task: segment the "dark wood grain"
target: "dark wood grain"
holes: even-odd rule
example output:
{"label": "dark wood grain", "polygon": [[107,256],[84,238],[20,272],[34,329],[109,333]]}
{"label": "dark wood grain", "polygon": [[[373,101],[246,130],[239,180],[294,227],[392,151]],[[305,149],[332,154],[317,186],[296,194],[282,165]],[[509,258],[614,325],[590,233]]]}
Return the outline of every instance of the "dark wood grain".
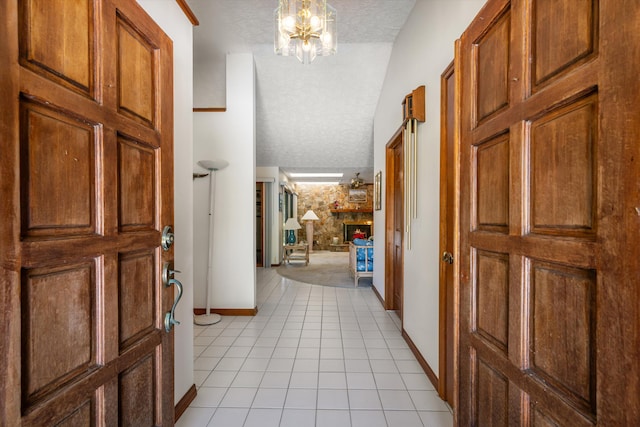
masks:
{"label": "dark wood grain", "polygon": [[173,71],[171,41],[134,1],[122,0],[68,1],[14,0],[0,4],[0,56],[2,60],[0,88],[2,157],[0,164],[0,230],[5,234],[0,243],[0,315],[3,327],[0,336],[0,424],[9,426],[144,425],[173,425],[174,416],[173,387],[173,336],[164,331],[164,314],[172,306],[174,289],[164,287],[160,280],[162,263],[173,259],[173,252],[159,249],[162,226],[173,222]]}
{"label": "dark wood grain", "polygon": [[640,83],[632,69],[640,63],[640,41],[636,34],[640,5],[636,2],[489,0],[461,37],[457,72],[461,75],[460,134],[460,270],[458,286],[460,301],[458,425],[535,425],[610,426],[640,424],[640,315],[638,278],[640,274],[637,239],[640,227],[637,210],[638,202],[640,116],[636,113],[640,94]]}

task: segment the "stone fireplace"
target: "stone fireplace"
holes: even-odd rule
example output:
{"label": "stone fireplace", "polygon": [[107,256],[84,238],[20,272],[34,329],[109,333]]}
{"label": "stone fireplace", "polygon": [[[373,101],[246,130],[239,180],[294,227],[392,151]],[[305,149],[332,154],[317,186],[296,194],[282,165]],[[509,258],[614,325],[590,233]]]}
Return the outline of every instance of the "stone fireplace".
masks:
{"label": "stone fireplace", "polygon": [[[367,203],[353,203],[349,201],[349,186],[343,185],[317,185],[297,184],[298,200],[297,213],[302,216],[307,210],[312,210],[319,218],[314,224],[314,250],[348,250],[348,243],[352,240],[353,231],[346,230],[351,236],[343,240],[345,233],[344,223],[361,225],[360,230],[365,232],[368,238],[373,232],[373,208],[370,202],[373,198],[373,185],[367,184],[363,185],[367,190]],[[301,221],[302,228],[298,233],[298,239],[309,241],[310,237],[306,236],[305,223]]]}
{"label": "stone fireplace", "polygon": [[372,221],[366,221],[362,222],[343,222],[343,240],[345,243],[354,240],[354,234],[363,234],[362,238],[366,239],[370,237],[372,232]]}

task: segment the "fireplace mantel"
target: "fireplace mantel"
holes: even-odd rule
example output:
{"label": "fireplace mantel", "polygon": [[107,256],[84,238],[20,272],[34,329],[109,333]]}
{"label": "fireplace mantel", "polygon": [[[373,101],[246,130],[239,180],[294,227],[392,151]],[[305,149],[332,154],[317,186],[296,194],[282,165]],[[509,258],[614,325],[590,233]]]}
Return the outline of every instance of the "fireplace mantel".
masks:
{"label": "fireplace mantel", "polygon": [[373,213],[373,209],[371,208],[365,208],[361,209],[353,208],[346,208],[344,209],[330,209],[330,212],[335,213],[351,213],[356,212],[369,213]]}
{"label": "fireplace mantel", "polygon": [[353,208],[343,208],[338,209],[330,209],[330,212],[337,215],[339,218],[341,213],[357,213],[372,214],[374,209],[370,208],[365,208],[361,209]]}

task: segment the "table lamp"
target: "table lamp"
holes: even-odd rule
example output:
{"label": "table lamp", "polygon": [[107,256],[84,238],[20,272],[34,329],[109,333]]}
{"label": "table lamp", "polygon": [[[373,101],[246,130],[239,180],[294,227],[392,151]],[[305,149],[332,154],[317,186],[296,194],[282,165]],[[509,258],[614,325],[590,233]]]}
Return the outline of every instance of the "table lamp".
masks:
{"label": "table lamp", "polygon": [[294,231],[302,228],[295,218],[292,217],[288,219],[287,220],[284,226],[284,230],[288,231],[286,239],[287,244],[292,245],[296,243],[296,239]]}
{"label": "table lamp", "polygon": [[313,221],[320,219],[312,210],[308,210],[300,220],[306,221],[306,232],[308,243],[309,248],[309,252],[313,252]]}

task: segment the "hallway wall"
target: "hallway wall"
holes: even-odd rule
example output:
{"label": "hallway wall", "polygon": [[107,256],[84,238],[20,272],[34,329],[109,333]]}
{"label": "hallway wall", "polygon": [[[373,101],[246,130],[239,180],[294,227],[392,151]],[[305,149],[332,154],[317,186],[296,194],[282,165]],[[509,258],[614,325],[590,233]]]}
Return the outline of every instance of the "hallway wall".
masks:
{"label": "hallway wall", "polygon": [[[385,173],[385,145],[402,124],[401,103],[405,96],[420,85],[426,85],[426,122],[418,124],[418,217],[412,221],[412,250],[405,250],[404,261],[404,328],[432,369],[438,376],[439,266],[439,169],[440,147],[440,75],[454,57],[454,43],[484,4],[486,0],[418,0],[407,22],[396,39],[374,120],[374,171],[382,170],[384,190],[387,177]],[[375,253],[379,260],[384,252],[385,210],[374,212],[375,239]],[[380,295],[384,295],[384,263],[377,263],[374,275],[374,283]],[[382,203],[384,207],[386,196],[383,191]]]}
{"label": "hallway wall", "polygon": [[[227,106],[225,112],[202,112],[194,114],[194,130],[193,171],[207,172],[196,164],[200,160],[225,159],[230,165],[216,173],[216,195],[214,211],[214,238],[213,291],[211,302],[213,308],[252,309],[256,307],[255,288],[255,207],[256,203],[255,192],[256,173],[255,146],[255,84],[253,54],[227,54]],[[207,261],[208,257],[208,221],[209,200],[208,179],[197,179],[194,183],[194,274],[194,306],[199,309],[206,306]]]}

